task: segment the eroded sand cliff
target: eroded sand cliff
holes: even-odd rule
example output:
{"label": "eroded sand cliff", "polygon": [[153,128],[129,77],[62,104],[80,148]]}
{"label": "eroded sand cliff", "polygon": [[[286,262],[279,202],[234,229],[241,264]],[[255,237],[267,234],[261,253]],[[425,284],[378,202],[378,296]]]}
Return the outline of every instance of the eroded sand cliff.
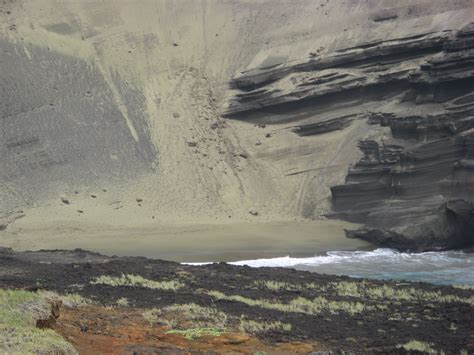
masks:
{"label": "eroded sand cliff", "polygon": [[187,223],[283,220],[332,216],[368,225],[354,234],[387,245],[411,248],[451,247],[472,243],[472,180],[470,146],[472,123],[472,1],[202,1],[16,1],[0,3],[1,120],[0,141],[0,209],[3,226],[17,223],[41,225],[43,221],[92,225],[138,226],[157,223]]}

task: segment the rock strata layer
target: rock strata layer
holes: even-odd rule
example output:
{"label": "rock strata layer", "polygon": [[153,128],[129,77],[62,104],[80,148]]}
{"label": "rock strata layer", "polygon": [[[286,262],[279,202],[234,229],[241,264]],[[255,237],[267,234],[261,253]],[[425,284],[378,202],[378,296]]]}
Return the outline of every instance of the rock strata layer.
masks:
{"label": "rock strata layer", "polygon": [[[348,236],[362,238],[380,245],[412,250],[424,250],[463,247],[474,243],[474,173],[474,22],[456,30],[445,29],[401,37],[359,43],[354,46],[324,53],[311,52],[307,58],[252,69],[242,73],[231,82],[235,92],[231,98],[225,115],[230,118],[264,123],[295,123],[291,130],[300,137],[317,136],[349,128],[356,121],[363,121],[369,126],[365,136],[359,137],[358,147],[363,157],[349,167],[344,183],[331,186],[332,211],[327,215],[365,224],[362,229],[347,232]],[[374,21],[391,21],[394,16],[378,16]]]}

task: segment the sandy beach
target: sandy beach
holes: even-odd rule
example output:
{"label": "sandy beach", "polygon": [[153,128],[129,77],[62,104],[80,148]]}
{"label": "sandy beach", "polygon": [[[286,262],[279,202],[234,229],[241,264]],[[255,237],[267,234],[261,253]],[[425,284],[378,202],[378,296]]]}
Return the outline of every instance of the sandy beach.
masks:
{"label": "sandy beach", "polygon": [[42,223],[38,225],[19,220],[2,234],[2,246],[9,247],[19,251],[46,249],[71,249],[80,248],[110,255],[129,256],[143,256],[183,262],[230,261],[287,256],[311,256],[334,250],[354,250],[371,248],[370,244],[360,240],[345,238],[344,229],[357,227],[357,225],[339,221],[328,220],[310,221],[292,221],[257,223],[199,224],[186,225],[180,224],[153,224],[130,228],[116,227],[108,225],[94,225],[68,222],[63,224],[56,222],[54,224]]}

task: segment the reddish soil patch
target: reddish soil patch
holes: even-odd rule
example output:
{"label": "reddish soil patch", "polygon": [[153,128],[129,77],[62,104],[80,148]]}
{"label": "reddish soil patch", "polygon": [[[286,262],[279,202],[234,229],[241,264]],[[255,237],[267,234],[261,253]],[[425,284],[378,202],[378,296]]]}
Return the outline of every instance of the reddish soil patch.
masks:
{"label": "reddish soil patch", "polygon": [[292,342],[280,344],[268,345],[257,338],[245,334],[233,333],[226,333],[219,336],[206,336],[193,340],[189,340],[177,334],[167,334],[168,327],[154,326],[150,325],[141,315],[144,310],[128,308],[115,308],[95,306],[86,306],[75,309],[65,308],[61,310],[61,315],[54,327],[54,329],[69,341],[82,354],[121,354],[160,353],[187,354],[199,352],[206,353],[223,353],[227,354],[238,353],[252,354],[261,350],[269,354],[304,354],[317,350],[325,350],[322,346],[315,343]]}

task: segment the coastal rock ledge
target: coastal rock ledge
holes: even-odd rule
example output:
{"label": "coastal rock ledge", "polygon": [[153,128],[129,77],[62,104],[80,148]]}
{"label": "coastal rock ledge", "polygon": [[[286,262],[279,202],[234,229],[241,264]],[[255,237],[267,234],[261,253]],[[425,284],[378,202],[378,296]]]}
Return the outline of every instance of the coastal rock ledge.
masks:
{"label": "coastal rock ledge", "polygon": [[[260,66],[243,72],[231,82],[232,91],[225,116],[229,118],[248,121],[258,124],[292,123],[290,129],[303,139],[346,130],[355,125],[367,125],[355,141],[362,157],[345,168],[349,169],[342,184],[330,186],[333,210],[325,215],[364,224],[361,229],[348,231],[347,236],[361,238],[379,245],[407,250],[434,250],[465,247],[474,243],[474,23],[466,24],[456,30],[448,27],[460,24],[448,19],[438,19],[441,23],[425,27],[423,33],[409,34],[410,22],[398,20],[400,28],[407,24],[406,35],[360,42],[355,45],[330,51],[325,48],[310,52],[306,58],[289,61],[268,57]],[[383,22],[396,20],[384,17]]]}

